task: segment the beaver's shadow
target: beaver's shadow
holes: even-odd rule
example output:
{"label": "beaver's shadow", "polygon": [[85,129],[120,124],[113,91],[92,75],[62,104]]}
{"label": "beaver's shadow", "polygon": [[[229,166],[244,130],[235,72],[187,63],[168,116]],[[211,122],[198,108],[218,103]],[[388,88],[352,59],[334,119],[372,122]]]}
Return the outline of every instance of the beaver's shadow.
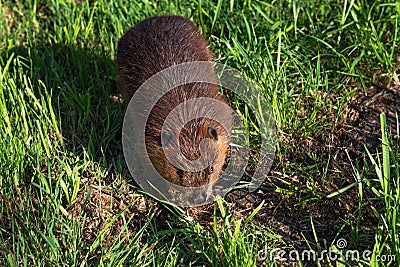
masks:
{"label": "beaver's shadow", "polygon": [[[108,168],[111,164],[119,171],[126,169],[121,142],[121,131],[125,108],[119,99],[116,78],[116,68],[111,54],[63,45],[53,45],[51,46],[27,47],[16,47],[2,54],[3,62],[12,57],[26,64],[19,64],[26,67],[19,69],[29,76],[35,89],[40,88],[38,80],[42,81],[47,91],[51,93],[52,106],[64,140],[65,150],[79,157],[84,153],[92,161],[97,163],[101,166]],[[35,94],[40,94],[44,91],[35,90]],[[16,62],[11,60],[12,64]]]}

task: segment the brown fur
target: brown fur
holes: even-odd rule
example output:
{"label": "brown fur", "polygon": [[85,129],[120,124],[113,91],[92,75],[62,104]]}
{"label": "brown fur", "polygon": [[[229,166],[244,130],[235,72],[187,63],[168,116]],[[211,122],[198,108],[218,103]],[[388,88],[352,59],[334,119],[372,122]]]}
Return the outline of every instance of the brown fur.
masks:
{"label": "brown fur", "polygon": [[[119,41],[117,53],[118,79],[125,103],[128,104],[133,95],[142,84],[154,74],[168,67],[185,62],[200,61],[211,61],[211,54],[204,39],[194,24],[188,19],[177,16],[160,16],[147,19],[127,31]],[[193,83],[175,88],[162,97],[151,111],[146,127],[145,138],[146,148],[152,162],[159,173],[172,183],[183,186],[199,186],[215,182],[221,173],[229,147],[230,135],[221,125],[211,118],[198,118],[188,122],[180,132],[174,133],[172,137],[177,135],[182,154],[189,160],[194,160],[200,157],[199,143],[205,138],[212,140],[217,150],[213,163],[207,168],[198,172],[181,171],[168,162],[161,146],[161,128],[169,112],[186,100],[201,97],[211,98],[224,101],[219,92],[219,86],[205,83]],[[219,116],[231,117],[228,110],[218,110],[214,115]],[[217,80],[214,72],[210,70],[210,79]],[[205,151],[211,151],[208,146]],[[187,112],[198,112],[195,110]]]}

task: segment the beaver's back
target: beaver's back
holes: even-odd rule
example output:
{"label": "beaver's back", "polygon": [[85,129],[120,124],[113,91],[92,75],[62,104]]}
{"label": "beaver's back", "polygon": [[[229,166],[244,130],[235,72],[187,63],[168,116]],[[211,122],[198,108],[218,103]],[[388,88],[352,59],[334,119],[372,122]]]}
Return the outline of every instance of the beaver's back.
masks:
{"label": "beaver's back", "polygon": [[137,25],[128,30],[118,43],[117,60],[119,75],[119,80],[124,100],[129,101],[137,89],[148,79],[156,73],[171,66],[186,62],[201,61],[211,61],[211,54],[203,37],[195,25],[188,19],[178,16],[159,16],[144,20]]}

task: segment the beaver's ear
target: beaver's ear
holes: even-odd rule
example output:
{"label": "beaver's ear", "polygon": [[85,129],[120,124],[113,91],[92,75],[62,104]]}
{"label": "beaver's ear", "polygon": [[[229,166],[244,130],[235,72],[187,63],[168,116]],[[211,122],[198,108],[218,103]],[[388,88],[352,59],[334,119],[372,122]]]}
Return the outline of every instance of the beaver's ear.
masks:
{"label": "beaver's ear", "polygon": [[208,129],[208,133],[211,138],[217,141],[218,139],[218,134],[216,130],[216,129],[211,126],[209,126]]}
{"label": "beaver's ear", "polygon": [[160,146],[165,147],[171,146],[172,145],[174,140],[176,137],[175,132],[174,132],[170,130],[162,130],[161,135]]}

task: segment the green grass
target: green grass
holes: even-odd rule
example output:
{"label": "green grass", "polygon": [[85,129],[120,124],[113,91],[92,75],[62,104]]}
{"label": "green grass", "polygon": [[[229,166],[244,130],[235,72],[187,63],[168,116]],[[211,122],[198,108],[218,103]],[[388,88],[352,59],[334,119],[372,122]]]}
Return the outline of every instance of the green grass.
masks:
{"label": "green grass", "polygon": [[[370,179],[361,175],[359,170],[356,171],[356,178],[360,181],[365,179],[365,183],[372,191],[376,197],[374,201],[378,200],[384,202],[383,212],[375,210],[376,216],[379,220],[378,228],[377,228],[373,250],[372,259],[384,255],[391,255],[395,256],[386,262],[388,266],[396,262],[400,256],[400,237],[399,232],[400,222],[399,218],[400,194],[400,178],[399,165],[400,161],[399,148],[399,141],[390,140],[386,124],[386,118],[385,114],[381,114],[382,150],[379,156],[374,157],[369,151],[368,154],[369,158],[376,173],[376,178]],[[372,261],[370,266],[380,266],[379,261]],[[362,188],[360,188],[360,195],[362,195]],[[397,117],[398,125],[399,122]]]}
{"label": "green grass", "polygon": [[[348,109],[354,94],[366,91],[370,83],[399,90],[398,74],[400,63],[399,43],[400,5],[398,1],[327,0],[321,1],[182,1],[68,1],[0,1],[0,266],[136,266],[184,266],[255,266],[259,251],[268,246],[267,252],[277,248],[288,249],[297,248],[296,244],[282,238],[278,230],[266,226],[267,217],[256,218],[258,213],[278,209],[267,201],[256,203],[250,210],[219,199],[195,217],[196,212],[158,203],[134,186],[124,161],[121,142],[121,130],[125,108],[115,99],[118,94],[114,58],[117,41],[127,29],[145,18],[159,14],[178,14],[192,19],[206,37],[217,61],[238,69],[258,84],[270,104],[278,129],[279,142],[274,166],[266,182],[256,193],[261,197],[271,195],[290,199],[286,216],[292,215],[291,208],[318,205],[322,208],[325,199],[340,199],[352,190],[357,206],[337,216],[338,230],[335,238],[327,238],[313,228],[316,218],[308,219],[313,237],[303,235],[303,241],[312,249],[334,248],[338,237],[345,237],[351,249],[370,250],[373,256],[396,255],[391,261],[370,263],[376,266],[400,264],[400,218],[399,133],[389,131],[383,116],[381,122],[381,145],[361,159],[350,156],[345,163],[353,168],[339,168],[341,180],[330,180],[332,165],[336,156],[332,137],[346,122]],[[260,134],[243,104],[232,96],[232,105],[243,114],[254,148]],[[353,262],[342,259],[342,266],[369,265],[366,261]],[[294,263],[304,267],[314,263],[298,260]],[[278,266],[279,262],[265,260],[265,266]],[[334,191],[324,192],[324,186],[332,183]],[[366,233],[365,219],[373,226]],[[350,148],[351,142],[344,142],[344,149]]]}

